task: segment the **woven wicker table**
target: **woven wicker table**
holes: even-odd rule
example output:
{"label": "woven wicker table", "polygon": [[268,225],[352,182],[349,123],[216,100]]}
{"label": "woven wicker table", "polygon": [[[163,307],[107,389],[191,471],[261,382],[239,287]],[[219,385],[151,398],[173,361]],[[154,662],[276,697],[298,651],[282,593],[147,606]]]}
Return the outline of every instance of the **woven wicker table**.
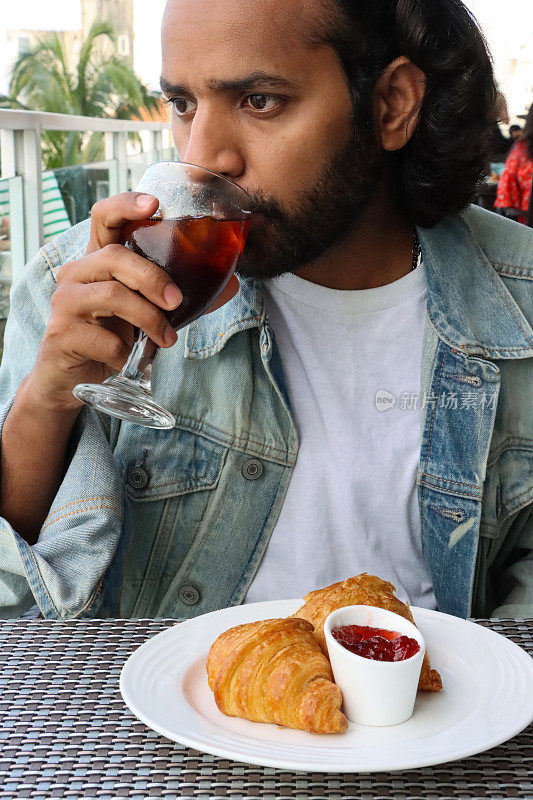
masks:
{"label": "woven wicker table", "polygon": [[[461,761],[401,773],[341,774],[295,773],[240,764],[194,751],[163,738],[138,721],[124,704],[119,689],[119,674],[128,656],[148,638],[174,624],[177,620],[93,620],[53,621],[27,618],[0,622],[0,798],[110,798],[126,797],[269,798],[350,798],[360,800],[391,798],[533,798],[533,726],[503,745]],[[533,652],[533,620],[477,620]]]}

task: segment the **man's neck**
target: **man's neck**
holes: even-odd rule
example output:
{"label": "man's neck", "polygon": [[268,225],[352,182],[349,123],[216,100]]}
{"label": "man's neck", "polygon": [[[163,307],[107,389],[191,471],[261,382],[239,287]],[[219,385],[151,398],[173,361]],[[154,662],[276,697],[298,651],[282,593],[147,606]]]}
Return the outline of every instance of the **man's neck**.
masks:
{"label": "man's neck", "polygon": [[374,288],[396,281],[410,272],[412,268],[413,242],[413,227],[400,213],[384,182],[376,191],[368,208],[354,233],[336,248],[317,260],[297,271],[298,276],[312,282],[332,289],[355,290]]}

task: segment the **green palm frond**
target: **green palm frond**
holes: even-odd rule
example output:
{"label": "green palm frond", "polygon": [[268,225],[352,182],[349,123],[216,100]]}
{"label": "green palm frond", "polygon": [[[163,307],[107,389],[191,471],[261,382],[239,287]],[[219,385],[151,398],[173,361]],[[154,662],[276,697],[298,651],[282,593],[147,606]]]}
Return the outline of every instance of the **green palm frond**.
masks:
{"label": "green palm frond", "polygon": [[83,136],[82,132],[72,131],[66,134],[65,142],[63,151],[65,159],[64,166],[70,166],[79,163]]}
{"label": "green palm frond", "polygon": [[[152,117],[158,112],[157,100],[129,66],[116,52],[116,34],[110,21],[95,21],[82,45],[77,65],[73,70],[69,68],[62,35],[54,32],[41,37],[28,51],[19,55],[10,71],[9,95],[0,95],[0,107],[45,111],[96,117],[114,117],[124,119],[139,118],[143,109]],[[46,169],[103,158],[103,135],[95,132],[87,138],[78,132],[48,132],[43,132],[43,159]],[[106,41],[110,44],[103,50],[98,46]],[[110,55],[101,55],[110,51]]]}
{"label": "green palm frond", "polygon": [[86,39],[81,48],[77,69],[77,94],[82,104],[81,114],[88,115],[86,110],[90,109],[90,102],[85,102],[92,82],[94,82],[94,73],[100,69],[101,65],[96,63],[95,52],[95,46],[98,40],[103,38],[109,40],[110,44],[116,47],[116,37],[113,26],[108,21],[95,21],[92,25]]}
{"label": "green palm frond", "polygon": [[105,151],[104,138],[104,132],[94,131],[90,136],[88,140],[84,145],[83,150],[83,163],[89,163],[103,160]]}
{"label": "green palm frond", "polygon": [[67,164],[65,160],[65,145],[67,137],[66,133],[62,131],[44,131],[42,134],[42,140],[43,162],[47,169],[59,168]]}
{"label": "green palm frond", "polygon": [[72,79],[69,73],[62,40],[59,34],[54,32],[38,39],[36,43],[26,52],[19,55],[11,70],[10,93],[13,97],[18,97],[33,94],[36,87],[39,95],[45,95],[47,83],[54,82],[60,89],[66,98],[70,99],[72,92]]}

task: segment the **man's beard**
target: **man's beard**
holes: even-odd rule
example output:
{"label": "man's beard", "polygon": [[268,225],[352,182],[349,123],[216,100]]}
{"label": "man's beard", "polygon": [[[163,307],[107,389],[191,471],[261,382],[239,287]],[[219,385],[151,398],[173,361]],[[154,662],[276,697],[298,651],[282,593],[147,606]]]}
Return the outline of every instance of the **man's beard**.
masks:
{"label": "man's beard", "polygon": [[[382,172],[382,157],[372,132],[358,133],[353,124],[351,140],[334,155],[314,184],[302,193],[294,211],[285,211],[275,198],[259,193],[249,192],[253,203],[252,222],[243,253],[239,260],[236,271],[238,275],[267,279],[289,272],[295,272],[319,258],[340,244],[354,232],[369,204]],[[255,229],[253,217],[256,213],[262,215]]]}

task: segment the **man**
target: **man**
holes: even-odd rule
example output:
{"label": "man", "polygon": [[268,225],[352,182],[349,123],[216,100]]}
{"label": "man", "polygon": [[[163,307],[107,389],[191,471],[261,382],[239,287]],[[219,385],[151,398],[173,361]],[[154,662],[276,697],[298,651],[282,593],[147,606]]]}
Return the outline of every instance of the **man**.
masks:
{"label": "man", "polygon": [[520,125],[514,124],[509,127],[509,132],[511,140],[515,143],[521,139],[522,129]]}
{"label": "man", "polygon": [[[226,175],[250,193],[255,211],[239,270],[216,309],[176,335],[167,329],[163,310],[178,306],[181,296],[163,271],[118,244],[124,220],[150,217],[158,203],[134,192],[97,203],[90,219],[42,250],[14,290],[0,380],[2,443],[0,607],[4,616],[16,616],[36,602],[45,617],[103,616],[188,617],[241,602],[292,597],[365,570],[391,580],[410,602],[458,615],[521,615],[532,611],[533,468],[531,281],[533,266],[532,233],[496,216],[468,207],[485,172],[495,93],[490,63],[480,34],[460,0],[210,0],[169,0],[163,24],[162,86],[172,107],[172,131],[180,158]],[[154,395],[178,420],[171,432],[121,422],[79,404],[71,390],[80,381],[100,381],[124,365],[138,325],[160,346],[152,374]]]}

